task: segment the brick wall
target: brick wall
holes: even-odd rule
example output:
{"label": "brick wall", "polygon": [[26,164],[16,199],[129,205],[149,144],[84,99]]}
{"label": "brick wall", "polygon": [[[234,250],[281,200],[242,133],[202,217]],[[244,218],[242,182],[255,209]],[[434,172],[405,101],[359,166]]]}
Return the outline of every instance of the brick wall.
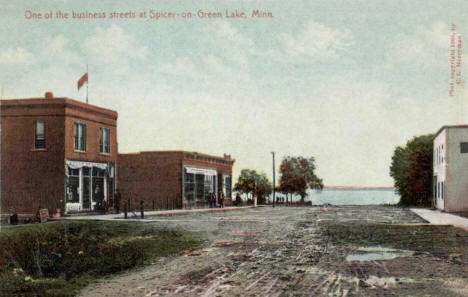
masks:
{"label": "brick wall", "polygon": [[182,195],[183,191],[183,187],[182,183],[183,173],[182,169],[184,165],[193,166],[215,168],[219,174],[232,174],[232,162],[226,162],[220,158],[201,154],[197,154],[193,157],[191,153],[180,151],[157,151],[153,152],[144,152],[118,155],[118,179],[119,189],[122,195],[122,200],[130,199],[130,209],[139,209],[140,200],[143,200],[145,209],[151,209],[154,201],[155,209],[167,209],[187,207],[191,207],[194,205],[184,205]]}
{"label": "brick wall", "polygon": [[130,199],[130,209],[138,209],[140,206],[140,200],[143,200],[145,209],[151,209],[154,201],[155,209],[163,209],[182,208],[182,203],[181,197],[182,193],[181,183],[182,173],[182,152],[143,152],[131,154],[118,154],[118,187],[122,195],[122,204],[121,209],[123,209],[123,201]]}
{"label": "brick wall", "polygon": [[[1,172],[2,213],[7,213],[12,206],[19,213],[34,213],[40,208],[48,208],[52,213],[59,205],[64,196],[64,165],[63,161],[64,155],[64,123],[63,108],[59,106],[47,107],[42,110],[25,107],[20,109],[12,109],[5,107],[2,100],[1,113],[1,151],[2,155]],[[36,120],[43,120],[45,124],[45,134],[46,148],[39,150],[34,149],[35,131],[35,124]]]}
{"label": "brick wall", "polygon": [[[2,100],[0,104],[1,126],[1,175],[2,213],[7,213],[12,206],[19,213],[35,214],[39,207],[48,208],[50,212],[54,212],[57,207],[64,209],[65,188],[65,158],[77,160],[96,162],[108,162],[117,163],[116,112],[90,105],[67,98],[36,99],[27,99]],[[73,123],[76,119],[87,124],[87,153],[74,153]],[[99,127],[108,127],[110,131],[111,153],[106,155],[99,153]],[[45,122],[45,149],[34,149],[35,133],[35,124],[38,119]]]}

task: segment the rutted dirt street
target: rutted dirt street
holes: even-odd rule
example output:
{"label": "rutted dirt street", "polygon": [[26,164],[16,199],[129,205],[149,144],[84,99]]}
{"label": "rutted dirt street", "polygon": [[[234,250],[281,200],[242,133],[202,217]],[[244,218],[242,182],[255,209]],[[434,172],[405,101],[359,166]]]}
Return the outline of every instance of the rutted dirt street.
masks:
{"label": "rutted dirt street", "polygon": [[167,227],[183,229],[199,233],[206,243],[204,248],[178,257],[159,259],[151,265],[102,280],[84,289],[80,296],[289,296],[468,296],[468,233],[449,226],[434,226],[426,224],[409,210],[382,206],[347,206],[343,207],[270,207],[218,213],[205,213],[149,218],[147,222],[157,228]]}

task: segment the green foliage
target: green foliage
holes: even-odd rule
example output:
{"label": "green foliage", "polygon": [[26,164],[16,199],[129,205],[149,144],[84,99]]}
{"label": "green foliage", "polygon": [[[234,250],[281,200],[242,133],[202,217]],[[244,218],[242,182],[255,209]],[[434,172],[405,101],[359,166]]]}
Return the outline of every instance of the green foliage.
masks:
{"label": "green foliage", "polygon": [[258,203],[265,203],[265,197],[272,192],[272,183],[268,179],[265,173],[258,173],[254,170],[248,169],[243,169],[239,175],[238,180],[234,186],[234,190],[241,193],[248,194],[257,195],[258,199]]}
{"label": "green foliage", "polygon": [[192,234],[184,231],[160,230],[141,224],[121,222],[85,221],[68,222],[61,222],[23,226],[5,229],[0,234],[0,296],[11,294],[20,294],[26,296],[73,296],[76,291],[94,278],[140,265],[153,258],[177,253],[196,247],[201,243]]}
{"label": "green foliage", "polygon": [[304,201],[307,189],[315,189],[320,190],[324,188],[323,180],[318,177],[315,173],[316,166],[315,165],[315,157],[305,158],[301,156],[297,157],[286,156],[282,161],[280,167],[280,183],[279,190],[284,193],[297,194],[301,196],[301,200]]}
{"label": "green foliage", "polygon": [[395,187],[401,197],[399,204],[403,206],[431,206],[433,166],[433,139],[434,135],[430,134],[413,138],[407,142],[405,146],[398,146],[393,153],[390,169],[390,175],[394,180]]}

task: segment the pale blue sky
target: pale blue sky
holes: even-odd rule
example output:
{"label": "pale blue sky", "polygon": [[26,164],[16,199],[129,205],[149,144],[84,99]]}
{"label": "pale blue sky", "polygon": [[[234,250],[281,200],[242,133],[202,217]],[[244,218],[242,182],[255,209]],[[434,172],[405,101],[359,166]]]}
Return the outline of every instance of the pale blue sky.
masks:
{"label": "pale blue sky", "polygon": [[[466,38],[468,1],[323,1],[139,1],[17,1],[0,0],[1,6],[0,82],[6,98],[42,96],[48,89],[56,95],[85,100],[85,91],[76,91],[76,81],[85,71],[88,59],[90,76],[90,103],[119,111],[119,147],[121,152],[145,150],[193,150],[219,155],[230,153],[236,158],[235,175],[243,168],[255,168],[271,175],[271,151],[277,151],[279,161],[285,155],[316,156],[318,172],[327,185],[351,185],[374,186],[393,185],[388,173],[393,149],[415,135],[434,132],[443,124],[466,123],[467,96],[462,86],[457,86],[455,97],[448,97],[450,77],[449,54],[450,24],[457,24],[457,33]],[[274,18],[220,19],[190,19],[153,20],[149,19],[106,20],[25,20],[25,10],[44,13],[49,11],[104,12],[147,11],[151,10],[181,12],[241,10],[250,15],[253,8],[271,11]],[[463,63],[463,77],[467,69]]]}

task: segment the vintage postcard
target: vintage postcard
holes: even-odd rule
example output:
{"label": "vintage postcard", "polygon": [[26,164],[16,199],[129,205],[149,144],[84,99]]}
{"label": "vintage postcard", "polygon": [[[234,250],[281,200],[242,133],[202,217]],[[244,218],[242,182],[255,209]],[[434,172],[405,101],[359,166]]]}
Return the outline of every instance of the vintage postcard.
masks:
{"label": "vintage postcard", "polygon": [[464,89],[467,75],[465,40],[468,35],[468,1],[458,0],[411,1],[331,0],[217,0],[73,1],[69,0],[17,1],[0,0],[0,235],[0,296],[461,296],[468,296],[468,96]]}

